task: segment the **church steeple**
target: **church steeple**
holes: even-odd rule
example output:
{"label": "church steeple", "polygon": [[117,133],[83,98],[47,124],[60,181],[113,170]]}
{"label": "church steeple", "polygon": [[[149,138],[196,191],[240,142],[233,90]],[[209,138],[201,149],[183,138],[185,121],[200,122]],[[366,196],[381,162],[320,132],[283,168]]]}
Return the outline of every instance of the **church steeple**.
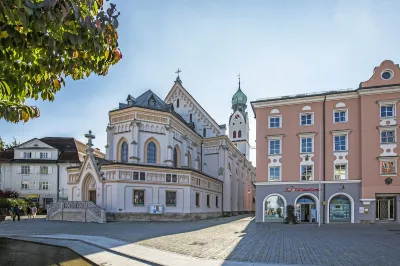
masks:
{"label": "church steeple", "polygon": [[235,111],[245,112],[245,111],[247,107],[247,96],[242,92],[241,87],[240,75],[239,73],[238,78],[239,76],[238,89],[232,98],[232,109]]}

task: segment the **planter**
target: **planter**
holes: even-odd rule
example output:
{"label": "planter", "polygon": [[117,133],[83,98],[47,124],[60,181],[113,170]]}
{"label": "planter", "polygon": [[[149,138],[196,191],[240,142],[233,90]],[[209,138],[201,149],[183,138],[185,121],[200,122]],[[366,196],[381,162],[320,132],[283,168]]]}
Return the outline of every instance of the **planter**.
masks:
{"label": "planter", "polygon": [[6,217],[5,215],[0,215],[0,222],[4,221]]}

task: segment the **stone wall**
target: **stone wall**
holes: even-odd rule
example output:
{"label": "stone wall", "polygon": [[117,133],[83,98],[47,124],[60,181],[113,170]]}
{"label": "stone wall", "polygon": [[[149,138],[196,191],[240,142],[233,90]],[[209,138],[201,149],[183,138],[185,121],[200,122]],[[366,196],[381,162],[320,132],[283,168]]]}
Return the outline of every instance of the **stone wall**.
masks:
{"label": "stone wall", "polygon": [[146,213],[111,213],[107,212],[106,215],[107,221],[187,221],[202,220],[214,218],[222,217],[222,212],[198,213],[166,213],[158,215]]}

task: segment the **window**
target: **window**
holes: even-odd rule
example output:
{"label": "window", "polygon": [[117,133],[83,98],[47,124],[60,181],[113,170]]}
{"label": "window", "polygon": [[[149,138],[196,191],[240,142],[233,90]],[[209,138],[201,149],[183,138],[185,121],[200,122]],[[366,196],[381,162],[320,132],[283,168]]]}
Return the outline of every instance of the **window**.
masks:
{"label": "window", "polygon": [[396,161],[381,161],[381,175],[396,174]]}
{"label": "window", "polygon": [[210,202],[210,196],[211,195],[207,194],[207,199],[206,197],[207,203],[207,207],[211,207]]}
{"label": "window", "polygon": [[394,117],[394,105],[392,104],[388,104],[386,105],[381,105],[380,110],[380,114],[381,118],[392,117]]}
{"label": "window", "polygon": [[345,151],[347,150],[346,145],[346,140],[347,136],[345,135],[338,135],[334,136],[334,150],[337,151]]}
{"label": "window", "polygon": [[40,155],[40,159],[47,159],[48,157],[48,153],[45,153],[41,152]]}
{"label": "window", "polygon": [[30,166],[21,166],[21,174],[30,174]]}
{"label": "window", "polygon": [[241,130],[239,130],[238,133],[238,138],[241,138]]}
{"label": "window", "polygon": [[280,140],[278,140],[274,139],[276,140],[271,140],[269,141],[270,145],[270,152],[269,154],[271,155],[278,154],[282,153],[280,151]]}
{"label": "window", "polygon": [[394,130],[392,131],[382,131],[381,134],[381,143],[394,143],[395,141],[395,132]]}
{"label": "window", "polygon": [[134,190],[134,194],[133,203],[135,205],[144,205],[145,200],[144,197],[144,192],[146,191],[142,190]]}
{"label": "window", "polygon": [[312,114],[301,114],[301,124],[302,126],[307,125],[312,125],[313,123]]}
{"label": "window", "polygon": [[200,207],[200,193],[196,193],[195,204],[196,202],[196,207]]}
{"label": "window", "polygon": [[347,111],[345,110],[335,110],[334,113],[334,123],[338,123],[347,122]]}
{"label": "window", "polygon": [[23,154],[23,158],[26,159],[30,159],[31,157],[31,152],[24,152]]}
{"label": "window", "polygon": [[203,128],[203,137],[206,137],[206,128]]}
{"label": "window", "polygon": [[269,178],[270,181],[279,181],[280,179],[280,167],[270,167],[269,170],[270,177]]}
{"label": "window", "polygon": [[145,172],[140,172],[140,181],[145,181]]}
{"label": "window", "polygon": [[121,161],[124,162],[128,162],[128,144],[125,142],[124,141],[121,147]]}
{"label": "window", "polygon": [[236,131],[234,131],[233,134],[233,138],[236,138]]}
{"label": "window", "polygon": [[167,174],[166,177],[166,182],[171,182],[176,183],[177,181],[177,176],[176,174],[172,174],[171,176],[171,174]]}
{"label": "window", "polygon": [[176,206],[176,191],[166,191],[166,206]]}
{"label": "window", "polygon": [[301,180],[305,181],[312,180],[313,180],[312,172],[313,168],[312,170],[312,165],[302,165],[301,168]]}
{"label": "window", "polygon": [[47,182],[40,181],[40,189],[43,190],[48,190],[49,188],[49,183]]}
{"label": "window", "polygon": [[344,180],[348,179],[346,177],[346,169],[347,165],[345,164],[338,164],[340,165],[335,165],[335,172],[334,179],[337,180]]}
{"label": "window", "polygon": [[21,184],[21,189],[29,189],[29,182],[26,181],[22,181]]}
{"label": "window", "polygon": [[219,198],[220,197],[216,196],[216,206],[218,209],[219,205]]}
{"label": "window", "polygon": [[279,116],[271,116],[273,117],[269,117],[269,127],[272,128],[280,128],[281,126],[281,117]]}
{"label": "window", "polygon": [[173,163],[174,167],[178,167],[178,158],[179,160],[178,153],[176,146],[173,151]]}
{"label": "window", "polygon": [[150,141],[147,146],[147,163],[156,163],[157,152],[157,148],[155,143],[152,141]]}
{"label": "window", "polygon": [[177,99],[176,103],[176,107],[179,108],[179,99]]}
{"label": "window", "polygon": [[48,173],[48,166],[40,166],[40,174],[45,175],[49,174]]}
{"label": "window", "polygon": [[305,138],[301,138],[301,153],[312,153],[313,151],[313,147],[312,142],[313,142],[311,137],[303,137]]}

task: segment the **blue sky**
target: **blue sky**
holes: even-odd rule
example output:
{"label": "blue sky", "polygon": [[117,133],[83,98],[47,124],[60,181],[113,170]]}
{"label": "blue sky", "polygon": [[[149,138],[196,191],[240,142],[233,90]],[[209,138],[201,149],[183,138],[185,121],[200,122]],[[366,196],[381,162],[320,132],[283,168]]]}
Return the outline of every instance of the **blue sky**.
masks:
{"label": "blue sky", "polygon": [[[111,69],[106,77],[91,76],[88,80],[68,81],[67,86],[57,93],[54,102],[35,102],[41,110],[40,118],[25,123],[13,124],[0,121],[0,135],[6,141],[11,141],[13,137],[22,142],[35,137],[56,136],[69,136],[85,141],[83,136],[90,128],[96,136],[94,144],[103,150],[106,143],[106,128],[108,121],[108,111],[116,107],[130,94],[136,97],[150,88],[163,99],[171,88],[176,76],[175,72],[178,67],[182,69],[181,78],[185,87],[220,124],[227,124],[231,109],[231,97],[237,89],[237,74],[241,74],[242,88],[250,100],[274,96],[336,89],[357,88],[359,83],[370,78],[374,68],[387,58],[400,64],[400,36],[398,29],[400,22],[400,0],[315,0],[245,1],[225,0],[181,1],[167,0],[149,1],[113,0],[121,12],[119,34],[123,59]],[[249,115],[251,119],[251,145],[255,146],[255,120],[249,103]],[[255,151],[251,150],[251,159],[255,165]]]}

